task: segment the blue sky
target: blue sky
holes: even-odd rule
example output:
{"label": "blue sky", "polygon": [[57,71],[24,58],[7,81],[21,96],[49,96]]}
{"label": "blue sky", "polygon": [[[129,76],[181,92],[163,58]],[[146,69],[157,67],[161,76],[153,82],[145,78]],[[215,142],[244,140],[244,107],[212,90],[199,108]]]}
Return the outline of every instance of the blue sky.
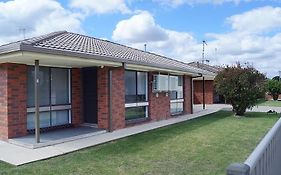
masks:
{"label": "blue sky", "polygon": [[26,28],[26,37],[31,37],[59,30],[66,30],[106,39],[133,47],[143,49],[143,45],[147,44],[148,51],[153,52],[186,62],[197,61],[201,59],[202,45],[202,40],[206,40],[208,44],[206,47],[206,59],[210,60],[209,64],[218,65],[231,65],[238,62],[251,64],[262,72],[271,77],[278,74],[280,61],[281,49],[281,0],[35,0],[6,0],[0,2],[0,44],[11,42],[23,38],[23,35],[19,28]]}
{"label": "blue sky", "polygon": [[[193,33],[196,38],[203,40],[205,37],[205,33],[222,33],[231,30],[229,25],[225,21],[226,18],[233,15],[245,12],[258,7],[269,6],[267,5],[276,6],[280,6],[281,3],[275,1],[269,2],[261,1],[249,3],[247,2],[241,2],[238,4],[232,3],[218,4],[201,4],[192,6],[186,5],[181,6],[177,7],[171,7],[159,4],[159,3],[148,1],[142,0],[144,1],[138,1],[127,5],[134,10],[145,10],[151,12],[158,24],[165,28],[178,31],[185,32],[189,32]],[[108,14],[100,15],[100,14],[89,16],[83,24],[84,28],[88,34],[98,37],[110,38],[114,29],[116,25],[120,20],[127,19],[131,15],[125,14],[113,13],[115,14]],[[63,1],[64,5],[67,6],[67,1]]]}

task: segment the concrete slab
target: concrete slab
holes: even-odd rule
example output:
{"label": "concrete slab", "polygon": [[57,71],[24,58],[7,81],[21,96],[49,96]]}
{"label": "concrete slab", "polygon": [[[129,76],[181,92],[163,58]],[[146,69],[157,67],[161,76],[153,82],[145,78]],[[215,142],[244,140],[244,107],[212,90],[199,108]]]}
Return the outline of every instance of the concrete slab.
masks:
{"label": "concrete slab", "polygon": [[193,114],[180,116],[166,120],[158,121],[135,126],[122,129],[109,133],[105,133],[97,135],[70,141],[52,145],[40,148],[35,149],[31,149],[24,147],[5,142],[0,142],[0,160],[14,165],[21,165],[61,155],[71,152],[79,150],[85,148],[90,147],[108,142],[118,139],[141,133],[155,129],[173,124],[178,123],[200,117],[209,114],[216,112],[223,108],[219,107],[212,107],[212,108],[197,112]]}
{"label": "concrete slab", "polygon": [[11,139],[9,139],[9,143],[10,143],[28,148],[33,149],[57,144],[74,140],[76,140],[101,134],[107,132],[104,130],[98,129],[98,128],[83,126],[84,127],[73,128],[69,128],[43,133],[40,136],[41,143],[35,143],[35,138],[34,134],[32,134],[25,136],[17,138]]}

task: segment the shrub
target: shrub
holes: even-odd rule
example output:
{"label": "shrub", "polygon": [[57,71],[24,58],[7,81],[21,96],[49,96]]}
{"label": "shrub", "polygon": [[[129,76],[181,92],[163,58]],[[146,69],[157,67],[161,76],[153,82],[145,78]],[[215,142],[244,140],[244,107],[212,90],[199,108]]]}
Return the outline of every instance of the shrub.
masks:
{"label": "shrub", "polygon": [[273,98],[273,100],[278,100],[279,93],[280,95],[281,93],[281,82],[274,79],[270,80],[272,79],[268,79],[266,83],[266,87],[267,93],[268,91]]}
{"label": "shrub", "polygon": [[251,67],[247,67],[243,68],[238,64],[237,66],[227,67],[223,70],[219,72],[214,81],[217,92],[221,95],[223,95],[227,102],[231,104],[236,115],[244,115],[247,108],[253,107],[257,103],[258,97],[265,93],[265,76],[255,69]]}

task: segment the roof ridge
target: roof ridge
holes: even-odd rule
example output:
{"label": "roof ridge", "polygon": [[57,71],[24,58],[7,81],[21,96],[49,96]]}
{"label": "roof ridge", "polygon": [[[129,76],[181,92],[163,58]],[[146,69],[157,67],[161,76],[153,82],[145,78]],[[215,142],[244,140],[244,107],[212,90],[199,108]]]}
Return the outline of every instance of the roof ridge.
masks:
{"label": "roof ridge", "polygon": [[41,35],[37,37],[33,37],[20,41],[21,44],[33,45],[40,42],[47,40],[48,40],[55,37],[68,32],[65,30],[61,31],[57,31],[53,32],[43,35]]}

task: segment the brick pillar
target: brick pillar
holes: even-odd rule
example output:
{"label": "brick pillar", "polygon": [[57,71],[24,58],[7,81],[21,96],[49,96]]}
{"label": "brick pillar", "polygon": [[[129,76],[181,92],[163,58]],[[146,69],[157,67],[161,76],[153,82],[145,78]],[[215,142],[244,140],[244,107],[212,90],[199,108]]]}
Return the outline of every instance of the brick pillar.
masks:
{"label": "brick pillar", "polygon": [[0,67],[0,112],[0,139],[2,140],[4,140],[8,139],[8,110],[7,105],[8,107],[8,100],[7,102],[8,96],[7,88],[8,84],[8,77],[7,64],[1,64]]}
{"label": "brick pillar", "polygon": [[148,74],[148,83],[149,81],[148,88],[149,106],[149,116],[151,119],[152,120],[156,120],[156,121],[165,119],[170,118],[170,97],[165,95],[167,94],[166,92],[162,92],[158,93],[158,97],[155,95],[157,94],[152,92],[153,74],[154,73],[150,72]]}
{"label": "brick pillar", "polygon": [[108,92],[108,71],[109,71],[108,67],[103,67],[105,68],[98,68],[97,71],[97,88],[98,106],[98,127],[104,129],[108,129],[109,125],[109,120],[108,122],[109,116],[108,99],[109,99]]}
{"label": "brick pillar", "polygon": [[[125,126],[125,90],[124,73],[124,69],[125,68],[122,67],[118,68],[112,68],[112,121],[113,129],[117,129],[124,128]],[[98,126],[99,128],[108,129],[109,125],[109,73],[109,69],[111,68],[105,67],[103,68],[98,68],[97,78],[98,80]]]}
{"label": "brick pillar", "polygon": [[190,76],[185,75],[183,76],[184,82],[183,90],[184,100],[184,114],[189,114],[193,113],[192,98],[192,82],[191,82],[192,80]]}
{"label": "brick pillar", "polygon": [[26,110],[27,90],[27,65],[18,64],[6,63],[0,65],[0,124],[0,139],[5,140],[16,137],[23,136],[27,134],[27,114]]}
{"label": "brick pillar", "polygon": [[77,125],[81,124],[83,117],[83,103],[82,84],[82,78],[81,69],[77,68],[72,68],[71,73],[71,83],[72,97],[71,95],[72,101],[72,124],[75,126],[79,126]]}
{"label": "brick pillar", "polygon": [[113,124],[113,128],[116,129],[124,128],[125,126],[125,76],[125,71],[123,67],[118,68],[114,69],[113,68],[112,77],[112,112]]}

